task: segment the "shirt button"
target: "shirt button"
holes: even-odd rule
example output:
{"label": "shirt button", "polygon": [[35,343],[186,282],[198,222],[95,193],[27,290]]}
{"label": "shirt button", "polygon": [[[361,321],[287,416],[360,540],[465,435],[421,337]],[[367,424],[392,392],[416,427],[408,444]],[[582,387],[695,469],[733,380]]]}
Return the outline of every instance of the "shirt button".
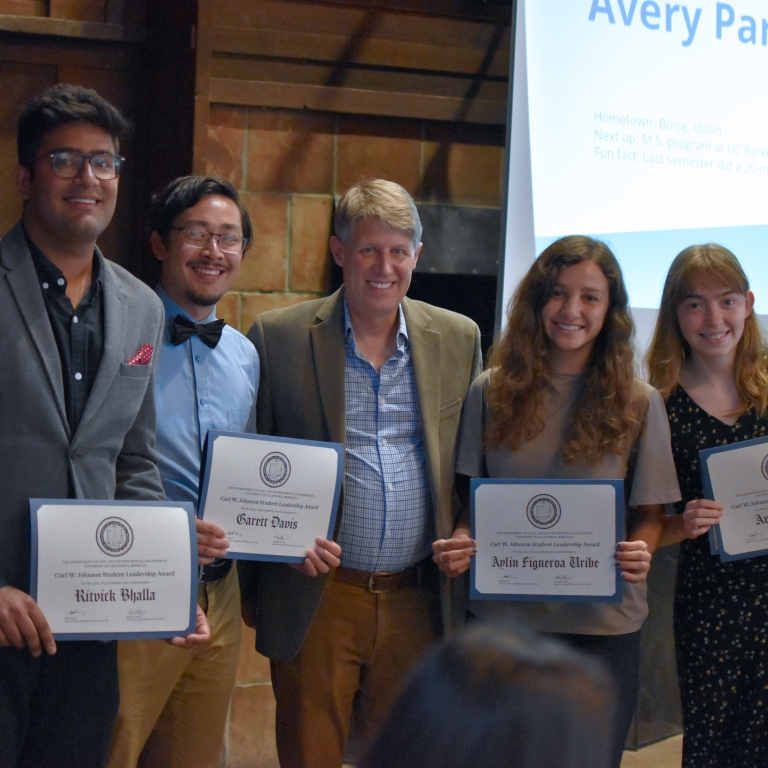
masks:
{"label": "shirt button", "polygon": [[379,404],[382,406],[384,406],[386,401],[384,397],[380,397],[379,400]]}
{"label": "shirt button", "polygon": [[47,289],[49,288],[49,284],[47,282],[43,282],[42,285],[43,289]]}
{"label": "shirt button", "polygon": [[205,399],[203,398],[199,399],[200,405],[205,405]]}
{"label": "shirt button", "polygon": [[82,373],[78,372],[76,372],[74,376],[75,380],[79,381],[83,379]]}
{"label": "shirt button", "polygon": [[78,323],[79,321],[78,317],[75,314],[73,317],[73,323]]}
{"label": "shirt button", "polygon": [[201,356],[199,355],[198,354],[195,358],[196,362],[201,362]]}
{"label": "shirt button", "polygon": [[381,438],[381,445],[385,447],[387,446],[387,442],[386,438]]}
{"label": "shirt button", "polygon": [[57,284],[60,286],[64,286],[66,281],[65,280],[64,278],[60,278],[57,280]]}
{"label": "shirt button", "polygon": [[393,484],[391,483],[387,483],[387,489],[390,491],[394,490],[393,489]]}

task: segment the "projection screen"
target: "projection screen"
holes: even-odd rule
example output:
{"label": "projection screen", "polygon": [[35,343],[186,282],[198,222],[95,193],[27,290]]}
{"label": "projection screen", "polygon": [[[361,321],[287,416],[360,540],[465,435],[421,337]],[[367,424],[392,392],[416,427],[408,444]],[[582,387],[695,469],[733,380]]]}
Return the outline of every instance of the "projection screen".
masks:
{"label": "projection screen", "polygon": [[636,0],[520,0],[516,2],[508,148],[508,173],[502,265],[499,286],[499,319],[518,281],[538,253],[556,238],[569,234],[588,234],[607,241],[622,265],[642,346],[650,335],[669,263],[681,249],[693,243],[718,242],[731,249],[740,259],[751,281],[758,313],[768,313],[768,103],[764,86],[768,65],[768,3],[763,0],[695,0],[686,4]]}

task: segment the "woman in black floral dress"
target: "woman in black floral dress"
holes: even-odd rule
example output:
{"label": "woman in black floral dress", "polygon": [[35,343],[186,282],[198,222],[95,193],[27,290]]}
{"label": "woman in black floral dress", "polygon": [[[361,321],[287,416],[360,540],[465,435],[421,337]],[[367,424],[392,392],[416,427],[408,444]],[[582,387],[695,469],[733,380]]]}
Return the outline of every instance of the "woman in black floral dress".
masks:
{"label": "woman in black floral dress", "polygon": [[674,626],[684,725],[683,766],[689,768],[763,768],[768,767],[768,556],[723,563],[710,553],[707,531],[721,517],[723,505],[703,498],[698,450],[768,435],[768,373],[766,369],[766,343],[752,308],[755,301],[737,257],[721,246],[707,245],[687,248],[674,260],[666,281],[656,329],[649,356],[650,379],[665,398],[671,429],[674,455],[682,497],[666,529],[664,543],[681,542],[674,608]]}

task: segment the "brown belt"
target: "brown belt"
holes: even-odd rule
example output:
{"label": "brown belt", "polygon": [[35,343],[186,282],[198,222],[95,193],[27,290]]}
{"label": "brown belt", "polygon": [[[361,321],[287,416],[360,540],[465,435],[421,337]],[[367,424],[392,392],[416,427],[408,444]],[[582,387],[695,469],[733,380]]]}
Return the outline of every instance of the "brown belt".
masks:
{"label": "brown belt", "polygon": [[402,571],[393,573],[383,572],[367,572],[340,566],[336,569],[334,578],[341,582],[364,588],[375,594],[391,592],[407,587],[416,585],[418,580],[418,564]]}

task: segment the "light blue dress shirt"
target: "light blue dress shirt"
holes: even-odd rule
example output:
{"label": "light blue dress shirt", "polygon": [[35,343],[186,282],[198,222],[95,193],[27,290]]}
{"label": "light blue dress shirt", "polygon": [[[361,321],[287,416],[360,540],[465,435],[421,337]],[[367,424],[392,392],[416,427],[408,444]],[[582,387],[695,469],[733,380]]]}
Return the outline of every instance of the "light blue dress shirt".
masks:
{"label": "light blue dress shirt", "polygon": [[[212,429],[239,432],[255,432],[255,411],[260,369],[258,355],[252,343],[235,329],[225,325],[219,344],[212,350],[196,336],[177,346],[170,344],[170,331],[173,320],[179,314],[191,319],[159,286],[155,289],[165,306],[166,324],[156,372],[157,437],[156,444],[162,481],[168,499],[174,501],[191,501],[197,507],[202,449],[208,430]],[[215,320],[215,308],[203,322]]]}
{"label": "light blue dress shirt", "polygon": [[413,375],[406,323],[400,308],[396,351],[378,372],[358,350],[345,303],[346,360],[345,365],[345,395],[346,433],[344,510],[337,541],[342,547],[341,563],[346,567],[366,571],[397,572],[412,566],[429,554],[434,536],[434,520],[424,452],[421,417]]}

